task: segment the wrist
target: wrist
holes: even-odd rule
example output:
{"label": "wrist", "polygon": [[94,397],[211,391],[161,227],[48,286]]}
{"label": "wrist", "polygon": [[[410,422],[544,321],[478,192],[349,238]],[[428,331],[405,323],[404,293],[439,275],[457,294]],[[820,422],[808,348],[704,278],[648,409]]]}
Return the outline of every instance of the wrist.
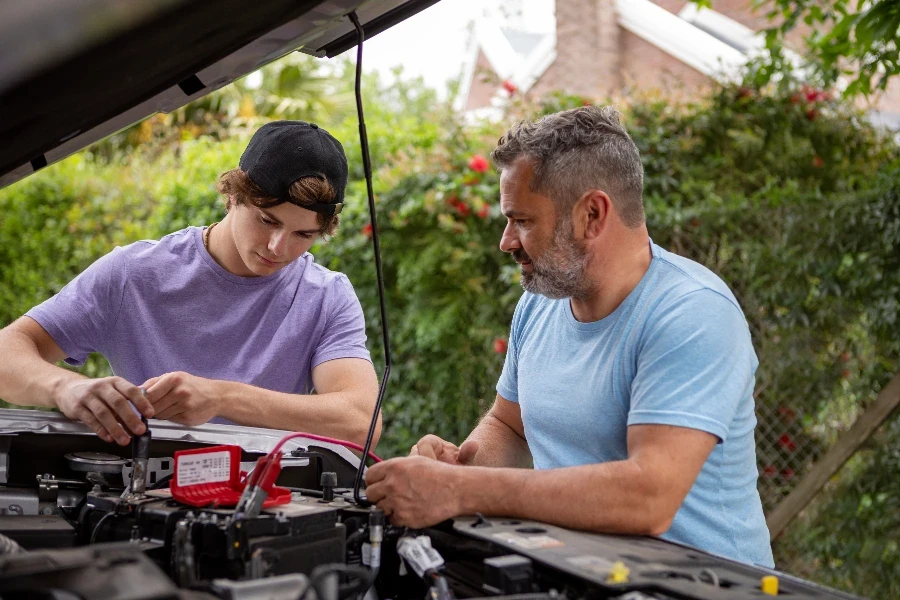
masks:
{"label": "wrist", "polygon": [[208,379],[209,391],[208,395],[215,408],[215,415],[232,421],[239,422],[241,418],[236,413],[236,409],[240,406],[236,399],[238,395],[234,393],[234,382]]}
{"label": "wrist", "polygon": [[488,485],[487,480],[479,477],[481,468],[461,465],[452,467],[450,474],[458,503],[458,515],[472,515],[476,513],[484,513],[486,509],[483,496]]}
{"label": "wrist", "polygon": [[65,392],[68,386],[74,382],[83,379],[87,379],[85,376],[57,367],[60,372],[51,377],[49,381],[49,396],[52,406],[62,410],[61,403],[65,396]]}

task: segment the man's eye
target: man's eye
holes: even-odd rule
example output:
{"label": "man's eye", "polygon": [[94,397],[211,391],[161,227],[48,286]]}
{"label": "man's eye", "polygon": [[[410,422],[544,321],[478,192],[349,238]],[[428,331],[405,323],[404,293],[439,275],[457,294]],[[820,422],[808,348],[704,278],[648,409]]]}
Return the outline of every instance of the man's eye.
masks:
{"label": "man's eye", "polygon": [[297,231],[297,235],[304,239],[309,239],[313,236],[312,235],[308,233],[298,232]]}
{"label": "man's eye", "polygon": [[260,217],[260,221],[264,224],[269,226],[273,226],[277,224],[277,223],[271,220],[264,217]]}

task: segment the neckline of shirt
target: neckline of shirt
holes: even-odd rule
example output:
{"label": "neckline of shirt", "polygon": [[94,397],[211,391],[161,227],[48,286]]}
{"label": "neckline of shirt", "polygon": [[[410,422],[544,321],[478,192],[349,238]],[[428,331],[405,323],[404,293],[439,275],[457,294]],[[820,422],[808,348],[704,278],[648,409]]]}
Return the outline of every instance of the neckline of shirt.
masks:
{"label": "neckline of shirt", "polygon": [[637,303],[643,291],[647,286],[650,279],[654,276],[658,266],[661,248],[657,247],[649,237],[648,242],[651,253],[651,261],[649,267],[635,287],[613,312],[600,320],[588,322],[581,322],[576,319],[571,307],[570,299],[563,299],[556,301],[564,303],[564,312],[567,323],[578,331],[584,332],[595,333],[605,330],[617,322],[621,314],[628,310]]}
{"label": "neckline of shirt", "polygon": [[191,226],[195,248],[206,265],[210,267],[215,274],[231,283],[247,286],[253,286],[269,284],[277,281],[287,276],[289,272],[299,268],[303,272],[311,256],[308,252],[303,254],[300,258],[280,269],[271,275],[246,277],[233,274],[216,262],[203,244],[203,227]]}

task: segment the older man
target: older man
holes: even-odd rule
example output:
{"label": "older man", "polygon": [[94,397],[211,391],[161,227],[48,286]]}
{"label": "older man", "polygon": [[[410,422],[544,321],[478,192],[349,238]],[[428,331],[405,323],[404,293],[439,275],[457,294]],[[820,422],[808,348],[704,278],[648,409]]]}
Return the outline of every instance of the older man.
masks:
{"label": "older man", "polygon": [[614,533],[655,535],[749,563],[774,566],[768,534],[756,485],[754,375],[758,363],[744,315],[730,290],[717,276],[699,264],[665,251],[649,239],[642,200],[643,170],[639,152],[612,108],[584,107],[516,125],[501,140],[492,157],[500,172],[501,208],[508,221],[499,246],[521,265],[524,293],[513,317],[508,352],[494,405],[460,448],[433,435],[422,438],[409,457],[390,460],[369,469],[367,495],[398,524],[421,528],[460,514],[476,513],[533,519],[566,527]]}

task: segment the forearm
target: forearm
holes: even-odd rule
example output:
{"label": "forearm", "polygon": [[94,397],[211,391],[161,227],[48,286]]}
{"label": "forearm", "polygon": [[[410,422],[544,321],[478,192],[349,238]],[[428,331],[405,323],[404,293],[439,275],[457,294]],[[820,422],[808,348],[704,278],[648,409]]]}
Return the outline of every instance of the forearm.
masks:
{"label": "forearm", "polygon": [[[216,386],[222,402],[219,415],[242,425],[294,431],[304,431],[357,443],[363,445],[369,428],[372,408],[364,408],[370,404],[356,392],[335,392],[312,395],[291,394],[273,391],[237,382],[219,381]],[[379,438],[381,430],[380,415],[373,440],[373,449]]]}
{"label": "forearm", "polygon": [[472,464],[477,466],[490,467],[530,467],[532,460],[526,441],[511,428],[488,412],[465,441],[478,441],[479,447]]}
{"label": "forearm", "polygon": [[672,507],[670,501],[634,461],[627,460],[594,465],[543,470],[462,468],[456,470],[457,483],[465,514],[480,513],[489,516],[502,516],[540,521],[569,528],[601,532],[646,535],[659,535],[668,529],[677,507]]}
{"label": "forearm", "polygon": [[82,375],[47,362],[41,356],[35,343],[25,335],[15,331],[3,330],[0,334],[0,398],[13,404],[24,406],[57,407],[58,390],[66,383],[85,378]]}

